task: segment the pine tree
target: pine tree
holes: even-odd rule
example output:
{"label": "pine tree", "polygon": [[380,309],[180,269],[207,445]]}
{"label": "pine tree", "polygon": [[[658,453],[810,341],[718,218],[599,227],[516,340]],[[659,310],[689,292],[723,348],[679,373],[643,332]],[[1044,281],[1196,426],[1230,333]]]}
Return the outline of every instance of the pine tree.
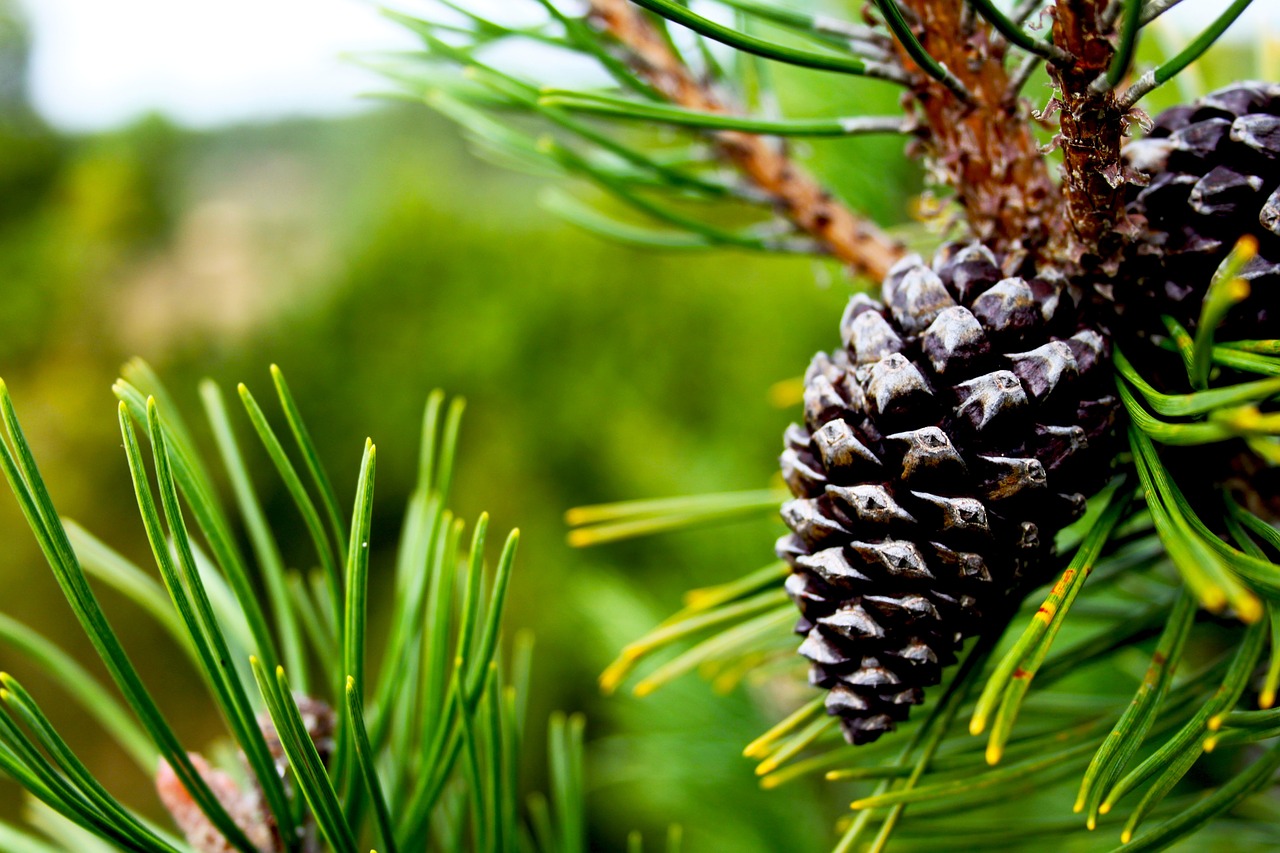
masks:
{"label": "pine tree", "polygon": [[[1274,469],[1280,460],[1279,274],[1273,264],[1278,105],[1271,84],[1241,84],[1149,121],[1139,102],[1199,59],[1251,3],[1237,0],[1149,68],[1134,68],[1141,37],[1177,0],[873,0],[841,17],[766,0],[589,0],[584,14],[540,0],[541,16],[511,24],[455,3],[438,19],[393,15],[422,39],[425,50],[381,65],[406,94],[455,119],[494,161],[591,185],[606,202],[592,207],[560,192],[548,197],[554,211],[599,234],[655,250],[727,249],[830,256],[846,267],[858,290],[839,325],[841,348],[815,358],[802,382],[803,416],[787,433],[781,468],[790,493],[778,561],[727,585],[691,592],[686,608],[626,649],[601,680],[613,690],[655,650],[699,639],[636,683],[644,693],[696,667],[729,681],[746,675],[809,680],[826,690],[746,747],[768,787],[815,772],[849,788],[854,810],[836,849],[1004,849],[1050,845],[1157,850],[1189,836],[1271,848],[1274,801],[1255,797],[1280,766],[1280,713],[1271,710],[1280,677],[1280,551]],[[932,199],[927,227],[877,225],[805,167],[791,139],[896,134],[917,158]],[[776,510],[786,496],[771,491],[584,507],[569,513],[579,545]],[[817,72],[805,82],[834,89],[852,77],[901,92],[900,113],[785,118],[773,72],[780,63]],[[504,44],[575,55],[595,67],[606,87],[557,88],[502,67]],[[1023,94],[1043,73],[1054,91],[1046,105]],[[1231,748],[1232,761],[1207,769],[1201,753]],[[961,713],[986,743],[954,730]],[[1111,820],[1106,838],[1083,831]]]}

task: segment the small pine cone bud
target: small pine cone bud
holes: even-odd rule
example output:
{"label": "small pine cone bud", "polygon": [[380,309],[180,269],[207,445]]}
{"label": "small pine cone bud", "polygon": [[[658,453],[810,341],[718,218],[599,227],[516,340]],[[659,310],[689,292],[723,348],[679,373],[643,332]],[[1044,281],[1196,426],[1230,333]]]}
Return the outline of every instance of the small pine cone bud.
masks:
{"label": "small pine cone bud", "polygon": [[[224,771],[212,768],[201,755],[193,753],[189,756],[197,771],[235,823],[258,850],[268,853],[284,850],[275,819],[266,808],[262,792],[256,782],[243,791],[231,776]],[[162,802],[196,853],[233,853],[236,849],[213,824],[192,797],[170,765],[161,759],[156,776],[156,787]],[[306,731],[315,745],[323,763],[327,766],[333,754],[336,715],[325,702],[302,695],[294,695]],[[273,722],[265,712],[259,716],[258,723],[276,770],[282,780],[287,779],[288,760]],[[313,821],[308,818],[300,828],[302,848],[307,853],[320,850],[320,842]],[[242,754],[241,760],[249,770]]]}
{"label": "small pine cone bud", "polygon": [[[242,791],[228,773],[212,768],[200,754],[189,754],[190,758],[197,771],[235,823],[260,851],[274,851],[279,849],[274,830],[274,822],[270,820],[257,791]],[[235,853],[236,849],[219,831],[192,797],[168,762],[161,758],[156,777],[156,788],[162,802],[193,849],[198,853]]]}
{"label": "small pine cone bud", "polygon": [[844,348],[815,356],[805,377],[804,424],[788,427],[781,462],[783,476],[795,498],[781,509],[790,533],[778,542],[778,552],[793,568],[785,586],[799,609],[800,654],[810,662],[810,681],[827,692],[826,706],[854,745],[873,741],[903,720],[955,657],[963,640],[980,632],[1011,597],[1045,580],[1056,533],[1084,512],[1085,498],[1107,482],[1114,453],[1117,402],[1112,394],[1109,341],[1102,331],[1085,324],[1077,294],[1052,270],[1023,270],[1008,276],[989,249],[976,245],[944,247],[931,266],[914,255],[894,266],[883,283],[881,303],[861,294],[852,298],[840,324]]}

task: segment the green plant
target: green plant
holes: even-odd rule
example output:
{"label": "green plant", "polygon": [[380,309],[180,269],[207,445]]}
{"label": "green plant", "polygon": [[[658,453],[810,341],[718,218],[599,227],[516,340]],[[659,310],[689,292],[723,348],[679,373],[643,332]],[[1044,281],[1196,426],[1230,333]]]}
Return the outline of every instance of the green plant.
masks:
{"label": "green plant", "polygon": [[[486,566],[487,515],[467,527],[446,508],[464,404],[435,391],[425,408],[416,488],[405,512],[394,568],[380,574],[395,590],[383,648],[370,648],[367,612],[369,564],[377,448],[366,441],[349,524],[281,371],[272,368],[273,387],[287,425],[291,451],[246,386],[237,389],[248,418],[294,502],[311,542],[318,568],[308,572],[286,570],[276,532],[267,525],[219,386],[208,380],[199,389],[221,464],[233,491],[238,519],[216,499],[214,473],[197,450],[185,422],[148,366],[135,360],[115,386],[120,427],[142,522],[160,574],[160,581],[79,526],[59,518],[5,387],[0,383],[0,411],[7,439],[0,443],[0,465],[75,615],[106,667],[121,698],[50,642],[10,617],[0,617],[0,639],[33,659],[146,774],[156,774],[158,791],[185,838],[147,820],[104,788],[51,725],[36,699],[11,676],[0,674],[0,768],[30,792],[35,833],[0,824],[5,851],[43,853],[54,849],[167,851],[452,850],[584,851],[583,718],[553,715],[549,730],[550,797],[534,796],[525,807],[520,790],[532,645],[527,635],[517,638],[509,655],[501,653],[501,620],[519,534],[511,532],[494,567]],[[231,737],[218,747],[216,762],[185,750],[104,613],[90,580],[120,592],[167,631],[178,654],[197,667]],[[238,522],[248,531],[251,559],[231,533]]]}
{"label": "green plant", "polygon": [[[1010,9],[977,0],[875,0],[856,21],[758,0],[692,5],[670,0],[592,0],[581,18],[541,0],[542,16],[513,23],[455,4],[434,18],[393,15],[423,39],[424,51],[380,64],[405,93],[458,121],[486,156],[504,165],[587,184],[590,202],[555,191],[548,206],[575,223],[628,244],[662,251],[720,249],[829,256],[857,275],[883,280],[910,247],[930,250],[950,239],[977,240],[1016,270],[1049,268],[1080,290],[1090,321],[1113,341],[1119,431],[1127,441],[1111,484],[1091,501],[1086,517],[1057,536],[1058,582],[1004,622],[990,620],[931,703],[899,736],[852,750],[815,698],[747,748],[768,787],[816,772],[850,787],[856,816],[843,827],[837,849],[904,847],[998,849],[1042,846],[1046,836],[1074,849],[1110,848],[1115,838],[1085,831],[1110,820],[1128,849],[1160,849],[1201,830],[1196,842],[1274,846],[1272,798],[1248,798],[1268,786],[1280,760],[1269,726],[1280,667],[1277,643],[1280,537],[1271,523],[1277,439],[1276,335],[1236,341],[1222,322],[1236,303],[1274,304],[1274,235],[1215,235],[1212,279],[1171,262],[1152,275],[1136,260],[1156,230],[1130,208],[1144,164],[1125,161],[1124,138],[1148,120],[1135,105],[1202,57],[1250,2],[1227,3],[1205,28],[1168,52],[1140,36],[1173,2],[1024,1]],[[794,570],[781,559],[734,582],[689,594],[685,608],[628,648],[602,678],[607,690],[618,686],[654,651],[681,648],[636,682],[642,694],[695,669],[724,682],[798,678],[792,609],[779,582]],[[927,161],[924,221],[885,228],[869,221],[802,167],[790,138],[850,139],[848,162],[870,164],[864,136],[905,134]],[[756,492],[586,507],[571,512],[572,540],[584,545],[773,511],[785,494]],[[594,65],[605,86],[548,86],[502,67],[500,44],[571,54]],[[889,89],[902,94],[907,114],[779,117],[778,105],[851,90],[872,97]],[[1148,285],[1165,275],[1193,294],[1189,318]],[[1042,111],[1021,96],[1043,66],[1054,95]],[[1275,88],[1259,87],[1262,113],[1275,118]],[[1255,154],[1227,146],[1221,155],[1228,166]],[[985,744],[952,731],[961,714]],[[1256,154],[1275,156],[1270,141],[1258,141]],[[1027,817],[1007,819],[1011,798]],[[1145,312],[1167,315],[1152,330]]]}

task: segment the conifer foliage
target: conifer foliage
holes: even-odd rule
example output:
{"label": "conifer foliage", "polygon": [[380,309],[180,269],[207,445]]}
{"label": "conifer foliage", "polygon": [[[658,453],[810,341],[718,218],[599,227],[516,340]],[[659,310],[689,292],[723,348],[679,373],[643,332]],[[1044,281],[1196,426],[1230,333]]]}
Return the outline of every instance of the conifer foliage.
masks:
{"label": "conifer foliage", "polygon": [[[805,678],[825,690],[745,748],[769,788],[815,772],[847,787],[855,815],[840,823],[839,849],[992,849],[1044,847],[1160,849],[1186,837],[1276,840],[1258,814],[1276,808],[1267,797],[1234,811],[1280,768],[1280,719],[1271,708],[1280,682],[1280,552],[1274,470],[1280,462],[1280,280],[1275,267],[1276,83],[1240,83],[1149,121],[1141,100],[1195,64],[1251,3],[1218,3],[1201,31],[1162,41],[1155,61],[1135,62],[1143,36],[1177,0],[886,0],[834,5],[764,0],[589,0],[583,5],[530,0],[525,18],[488,18],[463,1],[432,17],[394,16],[423,39],[424,51],[383,65],[403,93],[454,118],[489,159],[593,186],[598,205],[559,190],[547,196],[552,210],[601,235],[658,251],[724,249],[831,256],[850,271],[856,292],[840,324],[842,349],[815,358],[803,380],[803,410],[785,436],[781,490],[581,507],[568,515],[579,545],[783,509],[779,560],[728,584],[690,592],[685,608],[627,647],[601,681],[614,690],[662,649],[680,650],[636,681],[642,694],[696,668],[723,684]],[[929,226],[874,223],[803,164],[791,140],[900,134],[931,192]],[[772,73],[783,64],[808,70],[807,85],[836,87],[854,77],[901,93],[894,114],[793,117]],[[577,55],[605,82],[565,89],[503,66],[503,44]],[[1201,754],[1231,748],[1234,760],[1206,770]],[[1036,804],[1010,819],[1009,804]]]}
{"label": "conifer foliage", "polygon": [[[395,565],[387,567],[396,591],[378,667],[370,666],[367,602],[377,451],[369,440],[364,446],[349,524],[282,372],[272,367],[273,390],[284,416],[285,440],[244,384],[237,389],[246,419],[295,504],[317,559],[314,572],[286,571],[278,532],[267,523],[221,390],[210,380],[199,389],[221,464],[234,492],[235,516],[216,498],[213,475],[169,395],[148,366],[135,360],[115,385],[119,425],[140,515],[160,580],[84,529],[60,518],[4,384],[0,382],[0,467],[69,604],[122,698],[50,642],[15,619],[0,616],[0,641],[33,659],[154,783],[173,825],[157,826],[112,794],[71,749],[43,712],[51,697],[36,698],[9,674],[0,674],[0,769],[28,791],[31,832],[0,821],[0,846],[12,853],[125,850],[152,853],[300,853],[416,850],[584,853],[583,718],[553,715],[548,730],[551,794],[525,802],[520,791],[531,646],[526,636],[503,652],[501,621],[519,536],[512,530],[494,562],[487,558],[488,517],[482,514],[470,528],[446,508],[464,404],[433,392],[425,408],[416,488],[406,508]],[[120,592],[169,633],[175,651],[196,667],[229,735],[209,757],[186,749],[160,707],[105,614],[91,580]],[[236,516],[249,533],[252,553],[244,553],[231,531]]]}

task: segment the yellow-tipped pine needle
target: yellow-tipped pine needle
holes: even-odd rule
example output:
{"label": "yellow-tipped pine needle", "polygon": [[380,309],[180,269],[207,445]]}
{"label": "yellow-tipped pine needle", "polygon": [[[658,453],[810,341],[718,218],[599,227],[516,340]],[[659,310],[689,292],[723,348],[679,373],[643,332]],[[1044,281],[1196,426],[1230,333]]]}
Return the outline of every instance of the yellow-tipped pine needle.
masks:
{"label": "yellow-tipped pine needle", "polygon": [[767,755],[771,746],[783,737],[789,734],[808,720],[824,706],[824,697],[819,696],[796,710],[770,729],[755,739],[744,748],[743,755],[749,758],[763,757]]}
{"label": "yellow-tipped pine needle", "polygon": [[805,385],[803,377],[794,377],[776,382],[768,389],[768,402],[776,408],[788,408],[800,404],[803,400]]}
{"label": "yellow-tipped pine needle", "polygon": [[1228,593],[1236,593],[1230,599],[1232,607],[1241,621],[1247,624],[1251,624],[1258,621],[1265,611],[1262,603],[1258,596],[1242,586],[1237,585],[1229,588]]}
{"label": "yellow-tipped pine needle", "polygon": [[1161,540],[1187,585],[1195,592],[1204,607],[1212,612],[1221,612],[1229,603],[1236,607],[1242,621],[1256,621],[1262,614],[1261,602],[1237,581],[1221,558],[1193,528],[1193,519],[1184,514],[1182,508],[1185,503],[1159,461],[1154,445],[1145,433],[1131,425],[1129,432],[1137,470],[1142,482],[1149,510]]}
{"label": "yellow-tipped pine needle", "polygon": [[862,810],[939,800],[945,797],[983,788],[989,788],[1012,782],[1037,778],[1050,769],[1061,766],[1087,755],[1094,747],[1092,742],[1086,741],[1058,753],[1013,764],[1001,768],[959,778],[954,778],[918,787],[902,787],[861,798],[851,803],[851,810]]}
{"label": "yellow-tipped pine needle", "polygon": [[1273,356],[1280,355],[1280,339],[1263,339],[1259,340],[1240,340],[1223,342],[1219,344],[1222,348],[1247,352],[1256,354]]}
{"label": "yellow-tipped pine needle", "polygon": [[710,493],[706,494],[626,501],[575,507],[565,511],[565,520],[568,525],[576,527],[584,525],[646,517],[704,513],[764,504],[771,507],[785,499],[786,495],[777,490],[758,489],[745,491]]}
{"label": "yellow-tipped pine needle", "polygon": [[766,652],[759,652],[754,654],[744,655],[736,661],[719,667],[719,671],[709,671],[706,677],[711,683],[712,690],[720,695],[726,695],[730,693],[760,666],[765,662],[769,660],[772,655]]}
{"label": "yellow-tipped pine needle", "polygon": [[812,722],[799,732],[780,744],[775,752],[759,764],[755,770],[756,775],[765,776],[799,753],[832,728],[836,723],[836,718],[824,716]]}
{"label": "yellow-tipped pine needle", "polygon": [[[627,645],[601,675],[599,681],[602,690],[607,694],[614,692],[638,662],[650,654],[675,642],[707,629],[726,623],[745,619],[778,606],[788,601],[787,593],[781,589],[775,589],[714,609],[691,614],[688,618],[665,622],[645,636]],[[644,695],[655,689],[643,682],[635,688],[637,695]]]}
{"label": "yellow-tipped pine needle", "polygon": [[1227,601],[1226,596],[1221,587],[1210,584],[1199,587],[1201,604],[1212,613],[1219,614],[1225,609]]}
{"label": "yellow-tipped pine needle", "polygon": [[606,695],[612,695],[624,680],[638,660],[638,656],[629,655],[625,649],[622,654],[605,669],[599,677],[598,681],[601,691]]}
{"label": "yellow-tipped pine needle", "polygon": [[1123,772],[1130,760],[1136,745],[1144,740],[1155,720],[1159,704],[1164,698],[1179,663],[1196,614],[1197,600],[1185,587],[1171,611],[1138,691],[1093,757],[1082,779],[1074,809],[1077,813],[1088,807],[1087,823],[1095,826],[1099,805],[1107,787],[1117,774]]}
{"label": "yellow-tipped pine needle", "polygon": [[1009,735],[1014,716],[1028,685],[1047,652],[1067,612],[1091,571],[1103,547],[1126,510],[1132,496],[1127,484],[1121,484],[1113,494],[1105,510],[1078,549],[1072,560],[1016,643],[1001,660],[983,688],[970,719],[969,730],[972,735],[982,734],[993,717],[996,721],[986,753],[987,763],[996,764],[1002,755],[1004,741]]}
{"label": "yellow-tipped pine needle", "polygon": [[655,669],[637,684],[634,693],[639,696],[646,695],[676,678],[713,661],[728,663],[756,652],[761,645],[775,646],[779,638],[778,632],[781,627],[794,620],[794,609],[789,602],[769,609],[758,615],[753,615],[740,623],[720,630]]}
{"label": "yellow-tipped pine needle", "polygon": [[649,680],[641,680],[633,689],[633,694],[638,698],[644,698],[656,691],[661,685],[659,682]]}
{"label": "yellow-tipped pine needle", "polygon": [[[850,751],[846,749],[836,748],[819,752],[814,755],[796,760],[761,778],[760,783],[762,788],[773,788],[803,777],[821,775],[851,761]],[[857,774],[857,778],[876,779],[898,778],[908,775],[911,768],[881,764],[844,769],[850,774]]]}
{"label": "yellow-tipped pine needle", "polygon": [[1210,422],[1223,425],[1244,436],[1265,437],[1280,434],[1280,413],[1263,414],[1255,405],[1244,405],[1217,410],[1211,413]]}
{"label": "yellow-tipped pine needle", "polygon": [[766,513],[773,513],[789,497],[785,491],[774,489],[757,490],[613,503],[572,508],[565,513],[566,523],[575,528],[567,534],[567,542],[574,547],[585,547]]}
{"label": "yellow-tipped pine needle", "polygon": [[1189,374],[1192,387],[1202,390],[1207,388],[1212,358],[1214,333],[1230,309],[1249,295],[1249,284],[1239,277],[1246,266],[1258,253],[1258,240],[1251,235],[1244,235],[1237,242],[1229,256],[1222,262],[1211,283],[1202,304],[1201,311],[1193,343]]}
{"label": "yellow-tipped pine needle", "polygon": [[735,580],[718,585],[690,590],[684,593],[685,614],[706,610],[719,605],[725,604],[764,587],[775,585],[779,579],[784,578],[789,574],[790,568],[784,561],[778,560]]}
{"label": "yellow-tipped pine needle", "polygon": [[1248,444],[1253,451],[1273,465],[1280,465],[1280,442],[1259,437],[1247,439]]}
{"label": "yellow-tipped pine needle", "polygon": [[[1266,559],[1266,554],[1245,528],[1264,533],[1273,529],[1247,511],[1232,499],[1226,501],[1228,513],[1224,520],[1230,533],[1245,553],[1260,559]],[[1266,609],[1269,622],[1269,637],[1270,653],[1267,669],[1259,695],[1259,707],[1265,711],[1273,706],[1280,681],[1280,608],[1269,605]]]}

